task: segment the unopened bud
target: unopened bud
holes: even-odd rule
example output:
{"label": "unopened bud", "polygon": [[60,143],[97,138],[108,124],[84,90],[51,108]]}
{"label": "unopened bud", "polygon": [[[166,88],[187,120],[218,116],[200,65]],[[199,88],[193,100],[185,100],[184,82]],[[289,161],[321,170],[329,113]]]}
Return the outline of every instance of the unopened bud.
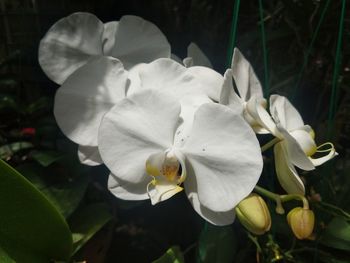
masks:
{"label": "unopened bud", "polygon": [[265,202],[258,194],[252,193],[238,204],[235,209],[237,217],[243,226],[248,230],[253,233],[257,235],[262,235],[270,229],[271,225],[271,218],[270,213],[267,206]]}
{"label": "unopened bud", "polygon": [[313,211],[309,209],[306,209],[301,207],[297,207],[293,209],[288,213],[287,218],[288,223],[292,230],[295,236],[299,239],[303,239],[307,238],[312,234],[314,226],[315,217]]}

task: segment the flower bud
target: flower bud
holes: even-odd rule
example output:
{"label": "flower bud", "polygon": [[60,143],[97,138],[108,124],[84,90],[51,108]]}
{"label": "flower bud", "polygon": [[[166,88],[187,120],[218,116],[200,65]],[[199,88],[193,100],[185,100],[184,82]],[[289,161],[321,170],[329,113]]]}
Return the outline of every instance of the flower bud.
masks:
{"label": "flower bud", "polygon": [[270,213],[267,206],[265,202],[258,194],[252,193],[238,204],[235,209],[237,217],[243,226],[248,230],[253,233],[257,235],[262,235],[270,229],[271,225],[271,218]]}
{"label": "flower bud", "polygon": [[293,209],[288,213],[287,218],[288,223],[292,230],[295,236],[299,239],[303,239],[307,238],[312,234],[314,226],[315,217],[313,211],[309,209],[306,209],[301,207],[297,207]]}

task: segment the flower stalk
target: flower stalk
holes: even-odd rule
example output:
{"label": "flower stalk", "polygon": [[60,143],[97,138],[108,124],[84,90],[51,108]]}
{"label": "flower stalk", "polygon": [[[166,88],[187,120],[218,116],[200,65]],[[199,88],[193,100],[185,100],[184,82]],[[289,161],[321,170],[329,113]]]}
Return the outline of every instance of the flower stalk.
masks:
{"label": "flower stalk", "polygon": [[276,213],[280,214],[284,214],[284,210],[282,204],[283,202],[287,202],[293,200],[299,200],[303,202],[303,208],[305,209],[309,209],[309,205],[308,201],[303,195],[295,194],[279,195],[267,190],[267,189],[261,187],[257,185],[256,185],[254,189],[255,191],[256,192],[266,197],[275,201],[276,203]]}
{"label": "flower stalk", "polygon": [[280,141],[280,139],[276,137],[270,141],[262,146],[261,148],[261,152],[264,152],[276,144],[276,143]]}

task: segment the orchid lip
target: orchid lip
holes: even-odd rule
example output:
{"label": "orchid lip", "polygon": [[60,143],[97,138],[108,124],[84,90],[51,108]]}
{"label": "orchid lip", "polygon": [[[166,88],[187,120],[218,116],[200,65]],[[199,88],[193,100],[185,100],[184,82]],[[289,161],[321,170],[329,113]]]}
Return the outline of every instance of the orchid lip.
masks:
{"label": "orchid lip", "polygon": [[180,186],[185,180],[186,176],[186,170],[184,164],[183,156],[178,150],[172,149],[167,149],[166,151],[153,154],[150,155],[146,162],[146,173],[153,178],[147,185],[147,192],[153,205],[159,202],[164,201],[168,199],[177,193],[184,189]]}
{"label": "orchid lip", "polygon": [[[233,221],[233,208],[252,191],[258,180],[262,170],[263,162],[258,140],[250,127],[245,121],[239,112],[222,105],[204,100],[199,104],[197,99],[189,102],[182,109],[183,97],[189,98],[184,85],[192,86],[192,81],[185,76],[173,79],[173,75],[164,78],[162,83],[147,73],[159,72],[158,68],[164,68],[169,72],[173,71],[165,65],[172,66],[167,63],[160,63],[150,72],[143,72],[142,84],[152,85],[169,84],[169,88],[178,85],[182,88],[175,92],[157,91],[153,89],[144,89],[128,95],[105,114],[99,128],[98,139],[99,151],[104,162],[114,175],[116,183],[111,184],[113,194],[132,200],[150,199],[153,205],[166,200],[185,189],[187,196],[198,214],[204,218],[215,224],[227,224]],[[184,124],[180,138],[177,134],[182,120]],[[184,142],[180,142],[182,138],[186,138]],[[119,180],[123,185],[117,185]],[[176,66],[174,75],[178,71]],[[183,90],[183,95],[179,94]]]}
{"label": "orchid lip", "polygon": [[335,151],[335,149],[334,145],[330,142],[327,142],[317,146],[316,153],[327,153],[321,157],[316,158],[310,157],[309,158],[314,165],[317,166],[318,166],[333,158],[339,154]]}
{"label": "orchid lip", "polygon": [[296,129],[298,130],[291,131],[290,134],[298,143],[304,152],[307,156],[311,156],[317,151],[317,147],[314,140],[312,134],[309,132],[304,131],[306,130]]}
{"label": "orchid lip", "polygon": [[[314,160],[328,160],[332,158],[336,155],[335,148],[333,144],[329,142],[327,142],[317,146],[314,140],[315,136],[315,132],[311,129],[307,133],[302,130],[296,130],[291,132],[291,134],[298,142],[301,147],[305,153],[311,160],[313,162]],[[325,156],[314,159],[313,156],[317,153],[327,153]],[[316,161],[315,162],[314,166],[318,166],[318,162]],[[301,137],[298,133],[300,133],[299,132],[303,133]],[[307,138],[309,139],[305,138],[305,134]]]}

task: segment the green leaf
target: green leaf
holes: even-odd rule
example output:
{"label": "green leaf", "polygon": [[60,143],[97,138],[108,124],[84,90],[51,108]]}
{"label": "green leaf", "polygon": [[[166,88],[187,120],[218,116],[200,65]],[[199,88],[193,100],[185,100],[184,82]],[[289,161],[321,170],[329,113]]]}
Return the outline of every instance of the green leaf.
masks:
{"label": "green leaf", "polygon": [[342,218],[338,217],[334,217],[329,224],[321,237],[320,241],[323,245],[334,248],[344,250],[350,250],[350,224]]}
{"label": "green leaf", "polygon": [[[13,87],[19,84],[17,80],[8,76],[0,75],[0,85],[3,87],[9,87],[7,86]],[[2,95],[1,93],[0,97]]]}
{"label": "green leaf", "polygon": [[204,228],[201,234],[199,239],[198,252],[197,262],[202,263],[220,263],[233,262],[235,251],[236,241],[234,237],[234,233],[231,226],[214,226],[208,223],[206,223]]}
{"label": "green leaf", "polygon": [[34,151],[31,153],[31,157],[43,166],[46,167],[59,160],[64,156],[60,153],[53,151]]}
{"label": "green leaf", "polygon": [[[55,181],[47,179],[53,179],[48,177],[48,173],[52,173],[46,168],[42,167],[37,164],[25,164],[18,167],[17,168],[28,180],[36,186],[57,209],[62,215],[66,218],[72,214],[79,204],[85,193],[88,185],[90,181],[90,177],[85,174],[70,178],[58,178],[62,180]],[[74,168],[69,166],[68,168],[71,170]]]}
{"label": "green leaf", "polygon": [[182,253],[179,247],[177,246],[173,246],[167,250],[165,254],[158,259],[152,262],[153,263],[184,263],[184,258]]}
{"label": "green leaf", "polygon": [[72,234],[73,244],[75,244],[81,241],[84,237],[84,235],[79,233],[74,233]]}
{"label": "green leaf", "polygon": [[38,111],[45,110],[50,106],[50,102],[48,98],[46,97],[42,97],[40,98],[26,107],[25,112],[28,114],[32,114]]}
{"label": "green leaf", "polygon": [[0,246],[0,262],[5,263],[17,263],[3,250]]}
{"label": "green leaf", "polygon": [[70,226],[73,233],[73,237],[75,241],[73,245],[73,255],[89,240],[108,222],[112,219],[112,216],[108,209],[108,206],[102,203],[98,203],[96,204],[92,204],[77,210],[70,219]]}
{"label": "green leaf", "polygon": [[19,263],[35,263],[48,262],[53,259],[62,260],[66,260],[69,258],[72,246],[72,236],[67,224],[64,219],[49,201],[28,181],[20,174],[6,163],[0,160],[0,209],[1,213],[0,220],[0,247],[15,261]]}
{"label": "green leaf", "polygon": [[24,142],[16,142],[9,144],[4,145],[0,147],[0,157],[1,159],[5,159],[22,150],[31,148],[35,147],[31,143],[23,141]]}
{"label": "green leaf", "polygon": [[0,99],[0,109],[12,109],[17,110],[18,107],[17,102],[14,96],[11,95],[1,94]]}

